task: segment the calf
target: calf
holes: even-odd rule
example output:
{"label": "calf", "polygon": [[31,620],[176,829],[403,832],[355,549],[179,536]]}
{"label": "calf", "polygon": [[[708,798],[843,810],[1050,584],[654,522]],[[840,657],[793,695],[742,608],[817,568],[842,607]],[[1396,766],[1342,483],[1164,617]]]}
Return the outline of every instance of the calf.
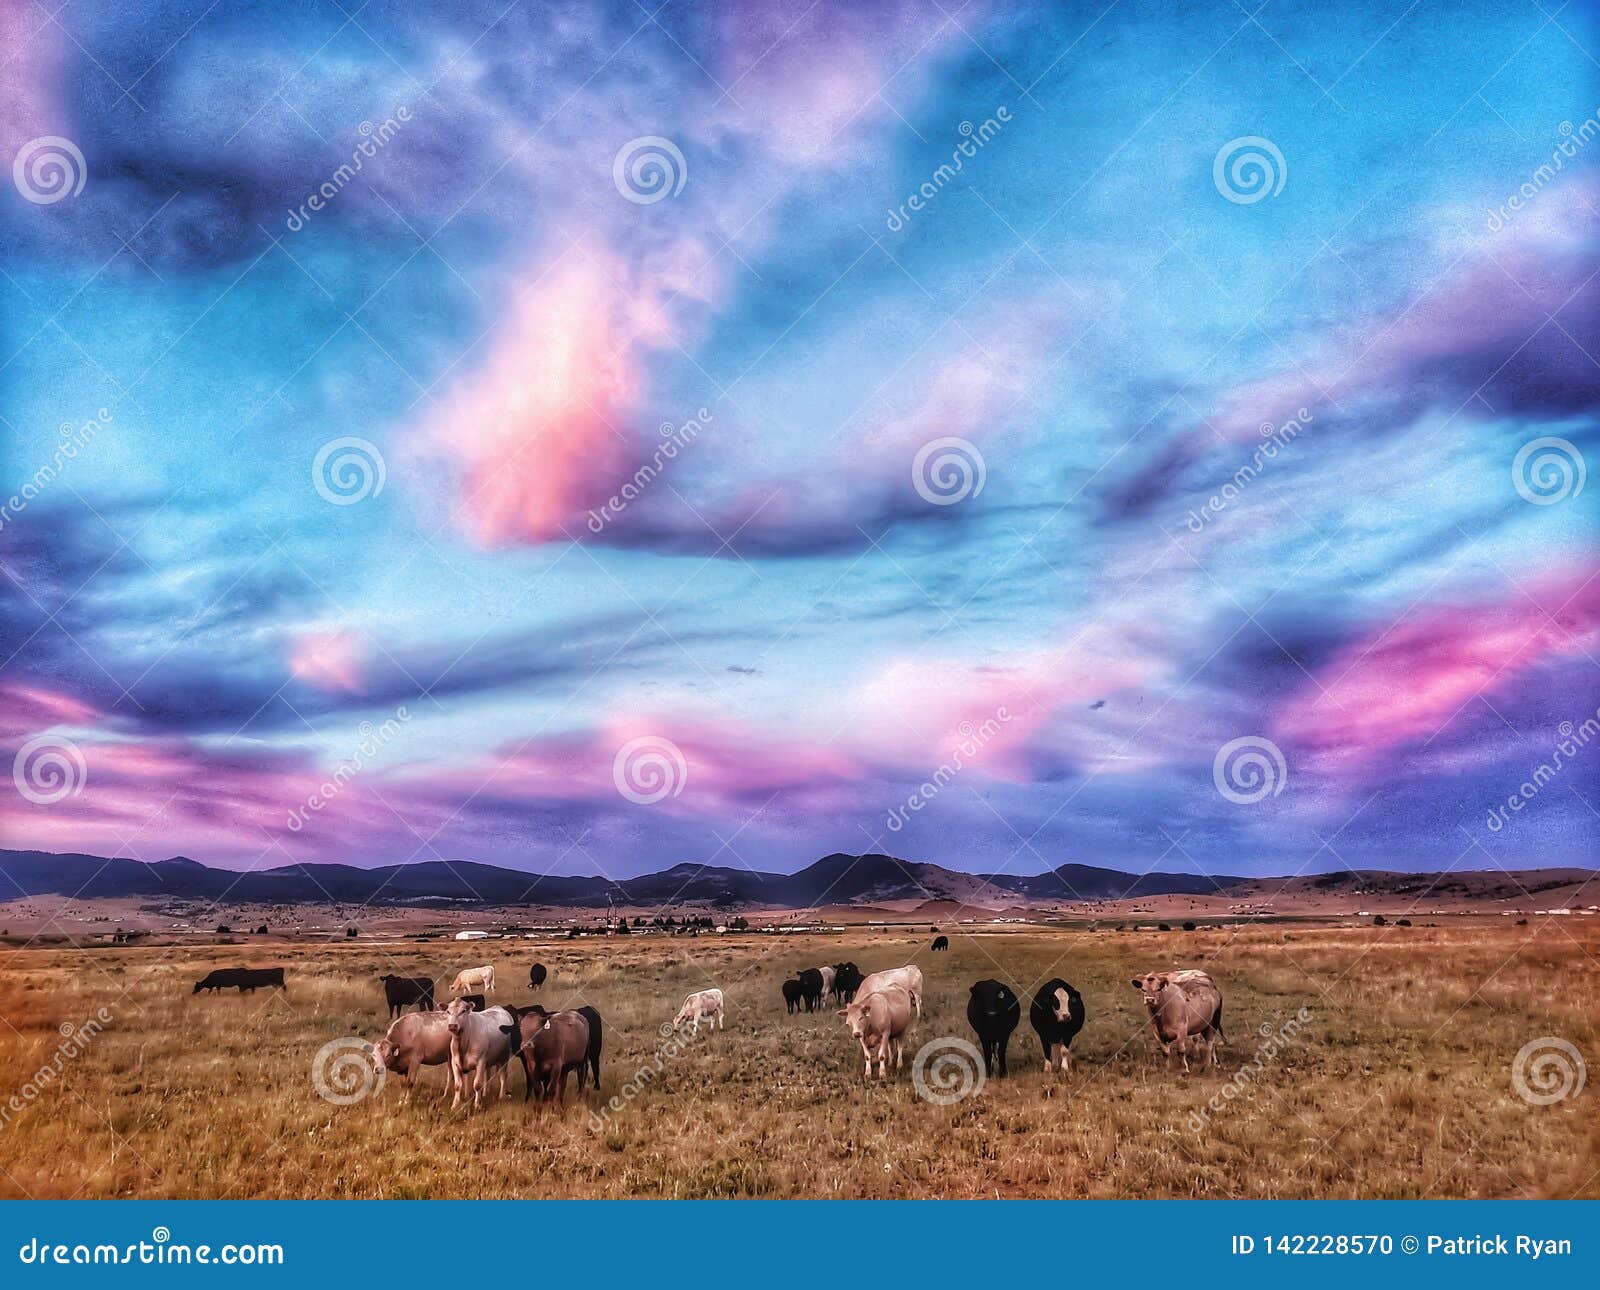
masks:
{"label": "calf", "polygon": [[803,988],[801,982],[797,979],[790,979],[783,983],[782,990],[787,1012],[792,1015],[801,1010],[803,998]]}
{"label": "calf", "polygon": [[720,989],[713,988],[689,994],[672,1023],[672,1029],[676,1031],[686,1024],[692,1024],[692,1033],[697,1034],[700,1020],[707,1017],[709,1026],[714,1029],[723,1028],[724,1008],[724,996]]}
{"label": "calf", "polygon": [[1210,1063],[1220,1065],[1215,1050],[1217,1040],[1227,1041],[1222,1029],[1222,997],[1212,978],[1202,970],[1190,969],[1163,973],[1150,973],[1132,980],[1132,985],[1141,992],[1157,1042],[1170,1064],[1174,1051],[1181,1057],[1185,1073],[1189,1070],[1188,1056],[1191,1038],[1204,1039]]}
{"label": "calf", "polygon": [[993,1076],[997,1068],[1002,1077],[1007,1074],[1006,1056],[1009,1039],[1020,1022],[1020,1004],[1015,994],[1004,983],[991,979],[983,979],[971,985],[967,1011],[968,1020],[978,1037],[982,1048],[986,1074]]}
{"label": "calf", "polygon": [[1030,1023],[1038,1035],[1042,1046],[1045,1072],[1070,1069],[1071,1059],[1070,1044],[1085,1023],[1086,1011],[1081,995],[1069,984],[1058,977],[1045,983],[1036,993],[1030,1005]]}
{"label": "calf", "polygon": [[456,1092],[451,1108],[461,1105],[462,1094],[470,1089],[473,1108],[478,1106],[492,1074],[498,1070],[501,1077],[501,1097],[507,1096],[506,1069],[512,1054],[511,1040],[504,1029],[515,1020],[506,1008],[496,1007],[481,1011],[473,1010],[463,999],[456,999],[446,1008],[447,1025],[451,1035],[450,1063]]}
{"label": "calf", "polygon": [[416,1004],[418,1011],[432,1011],[434,1007],[434,981],[430,978],[408,978],[387,974],[381,977],[391,1018],[400,1015],[408,1005]]}
{"label": "calf", "polygon": [[910,996],[918,1017],[920,1018],[923,992],[923,975],[920,969],[914,965],[907,965],[902,967],[880,971],[869,975],[860,982],[858,995],[865,995],[889,985],[897,985],[905,989]]}
{"label": "calf", "polygon": [[899,985],[888,985],[879,990],[866,993],[840,1011],[852,1035],[860,1042],[865,1058],[865,1078],[871,1079],[874,1054],[878,1061],[878,1078],[885,1078],[887,1060],[892,1047],[897,1071],[903,1064],[904,1036],[911,1022],[912,1002],[908,991]]}
{"label": "calf", "polygon": [[259,987],[274,987],[286,991],[283,967],[265,969],[237,968],[214,970],[195,984],[192,994],[203,990],[216,991],[224,988],[237,987],[241,993],[252,992]]}
{"label": "calf", "polygon": [[933,941],[931,945],[931,951],[948,951],[949,947],[948,937],[944,935],[938,935]]}
{"label": "calf", "polygon": [[[375,1053],[381,1066],[401,1076],[406,1085],[410,1097],[414,1092],[415,1082],[422,1066],[445,1065],[450,1061],[451,1039],[447,1014],[442,1011],[419,1012],[401,1016],[391,1024],[384,1038],[375,1044]],[[448,1096],[453,1085],[453,1079],[446,1077],[442,1094]]]}
{"label": "calf", "polygon": [[458,973],[451,985],[451,994],[460,994],[474,991],[490,994],[495,991],[495,973],[492,965],[486,965],[481,967],[465,969]]}
{"label": "calf", "polygon": [[797,971],[796,977],[801,987],[801,996],[807,1011],[813,1011],[821,1005],[824,991],[824,979],[820,970],[816,968],[806,968]]}

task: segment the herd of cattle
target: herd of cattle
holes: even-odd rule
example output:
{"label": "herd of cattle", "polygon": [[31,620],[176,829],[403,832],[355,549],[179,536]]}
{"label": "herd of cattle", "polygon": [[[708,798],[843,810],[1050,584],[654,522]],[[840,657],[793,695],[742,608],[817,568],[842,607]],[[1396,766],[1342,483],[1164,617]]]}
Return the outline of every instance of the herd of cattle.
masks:
{"label": "herd of cattle", "polygon": [[[496,986],[492,964],[459,972],[451,983],[449,1004],[437,1007],[433,978],[381,976],[392,1022],[372,1051],[381,1068],[400,1076],[409,1091],[425,1066],[447,1066],[446,1095],[454,1092],[453,1108],[469,1097],[476,1108],[497,1072],[503,1097],[512,1060],[520,1060],[525,1076],[525,1098],[564,1102],[568,1077],[576,1072],[580,1098],[591,1080],[598,1090],[601,1077],[602,1017],[592,1006],[552,1011],[536,1003],[521,1006],[486,1003]],[[864,1056],[866,1077],[885,1077],[891,1056],[897,1070],[903,1066],[904,1041],[913,1019],[922,1017],[924,982],[922,969],[910,964],[864,975],[853,962],[805,968],[783,983],[782,994],[789,1014],[835,1004]],[[1131,981],[1141,993],[1156,1040],[1169,1061],[1180,1056],[1185,1072],[1195,1043],[1204,1043],[1207,1062],[1217,1065],[1216,1042],[1223,1041],[1221,992],[1203,969],[1148,973]],[[1045,1072],[1070,1069],[1070,1045],[1087,1020],[1083,996],[1068,982],[1056,977],[1041,985],[1029,1003],[1029,1020],[1040,1040]],[[980,1043],[986,1075],[1007,1075],[1007,1048],[1021,1018],[1021,1001],[1006,983],[986,978],[971,985],[966,1016]],[[702,1020],[715,1030],[726,1026],[723,990],[713,988],[690,993],[670,1023],[670,1030],[698,1033]],[[237,987],[241,993],[269,986],[286,991],[283,967],[219,969],[196,983],[193,992]],[[544,965],[535,963],[529,971],[529,988],[541,987],[549,977]],[[932,944],[935,950],[949,949],[943,935]]]}

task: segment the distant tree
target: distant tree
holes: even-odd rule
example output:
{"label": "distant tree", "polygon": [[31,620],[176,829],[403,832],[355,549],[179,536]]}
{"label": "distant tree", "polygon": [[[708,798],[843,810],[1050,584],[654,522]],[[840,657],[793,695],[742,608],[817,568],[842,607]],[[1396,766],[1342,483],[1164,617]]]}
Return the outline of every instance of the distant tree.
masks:
{"label": "distant tree", "polygon": [[567,939],[575,939],[581,935],[580,929],[576,926],[573,926],[568,928]]}
{"label": "distant tree", "polygon": [[635,916],[633,922],[633,926],[637,928],[646,925],[643,916]]}
{"label": "distant tree", "polygon": [[1397,926],[1409,927],[1412,926],[1412,921],[1408,918],[1399,918],[1396,923]]}
{"label": "distant tree", "polygon": [[739,916],[732,919],[728,925],[730,930],[742,932],[748,930],[749,926],[748,920],[744,916]]}
{"label": "distant tree", "polygon": [[1170,924],[1165,923],[1159,923],[1157,929],[1163,932],[1167,932],[1171,930]]}
{"label": "distant tree", "polygon": [[268,924],[261,924],[256,930],[256,934],[260,935],[264,935],[268,934]]}
{"label": "distant tree", "polygon": [[1183,930],[1187,932],[1192,932],[1196,930],[1196,923],[1193,921],[1186,921],[1183,925]]}
{"label": "distant tree", "polygon": [[629,934],[629,926],[626,918],[620,918],[616,925],[616,933],[624,935]]}
{"label": "distant tree", "polygon": [[345,934],[348,939],[352,939],[357,937],[358,931],[355,926],[348,926]]}
{"label": "distant tree", "polygon": [[1373,917],[1373,925],[1381,927],[1387,925],[1387,920],[1381,913]]}
{"label": "distant tree", "polygon": [[219,924],[216,929],[217,934],[227,934],[231,932],[231,927],[226,924]]}

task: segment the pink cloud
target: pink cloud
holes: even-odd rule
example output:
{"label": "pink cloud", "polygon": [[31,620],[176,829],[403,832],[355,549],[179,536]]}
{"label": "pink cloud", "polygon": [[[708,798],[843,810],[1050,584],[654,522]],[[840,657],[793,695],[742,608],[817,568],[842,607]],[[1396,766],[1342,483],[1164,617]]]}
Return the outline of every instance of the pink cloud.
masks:
{"label": "pink cloud", "polygon": [[316,630],[305,633],[295,641],[290,652],[289,665],[294,676],[324,691],[342,690],[349,692],[359,691],[363,683],[364,655],[357,633],[346,630]]}

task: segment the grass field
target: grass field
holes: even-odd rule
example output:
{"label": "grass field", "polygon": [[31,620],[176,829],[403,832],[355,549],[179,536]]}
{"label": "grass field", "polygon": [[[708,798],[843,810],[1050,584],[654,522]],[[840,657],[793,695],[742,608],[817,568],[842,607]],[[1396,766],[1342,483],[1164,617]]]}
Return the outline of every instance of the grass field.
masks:
{"label": "grass field", "polygon": [[[1600,1089],[1535,1106],[1514,1092],[1511,1068],[1520,1049],[1542,1036],[1563,1039],[1592,1060],[1600,1050],[1600,1011],[1594,1004],[1600,931],[1589,918],[1509,928],[1502,920],[1447,919],[1438,928],[1259,927],[1164,934],[1025,930],[953,938],[949,954],[927,954],[928,935],[867,928],[835,935],[518,942],[0,950],[0,1194],[12,1197],[919,1197],[1443,1197],[1600,1195]],[[331,1105],[313,1090],[312,1065],[321,1046],[341,1036],[380,1037],[387,1025],[378,973],[451,975],[462,965],[496,963],[502,1001],[527,1002],[526,965],[537,957],[552,967],[546,1005],[595,1004],[607,1021],[604,1094],[560,1111],[523,1105],[521,1070],[512,1074],[512,1098],[472,1116],[439,1101],[440,1067],[408,1106],[398,1079],[353,1105]],[[964,1016],[968,985],[998,975],[1025,994],[1056,973],[1079,987],[1090,1011],[1070,1075],[1046,1078],[1026,1015],[1011,1044],[1011,1074],[950,1106],[919,1099],[909,1074],[913,1051],[940,1036],[972,1037]],[[834,1012],[787,1017],[778,988],[793,967],[848,958],[867,971],[915,959],[928,975],[928,1009],[907,1043],[907,1069],[881,1087],[864,1085],[858,1053]],[[1224,989],[1229,1040],[1221,1069],[1185,1076],[1157,1059],[1130,976],[1148,969],[1204,964]],[[685,993],[713,983],[727,991],[728,1027],[663,1058],[660,1029]],[[194,996],[190,984],[212,966],[273,963],[288,967],[289,994]],[[630,1082],[642,1089],[599,1123],[597,1113]],[[1304,1008],[1309,1014],[1289,1041],[1267,1041]],[[64,1041],[103,1007],[110,1022]]]}

